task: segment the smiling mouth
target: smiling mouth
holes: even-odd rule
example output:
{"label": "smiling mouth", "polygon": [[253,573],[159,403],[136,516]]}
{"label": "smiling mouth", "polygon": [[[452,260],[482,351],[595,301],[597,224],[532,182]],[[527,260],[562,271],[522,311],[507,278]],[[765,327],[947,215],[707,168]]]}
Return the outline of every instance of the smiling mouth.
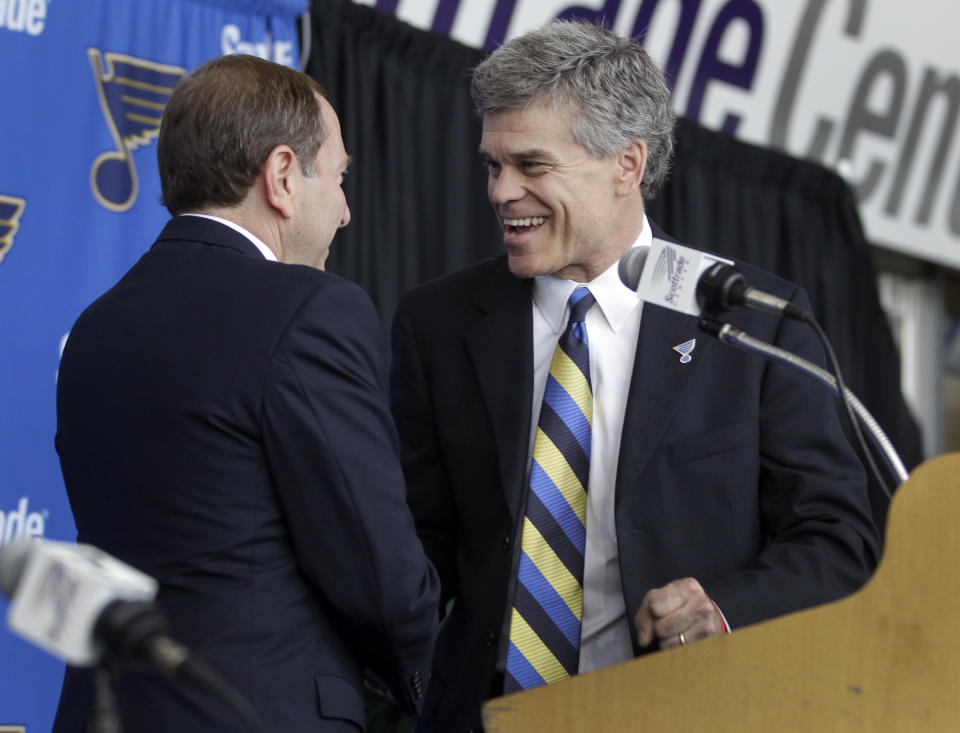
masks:
{"label": "smiling mouth", "polygon": [[540,226],[546,221],[546,217],[540,216],[535,217],[519,218],[510,219],[506,218],[502,220],[505,231],[511,235],[521,234],[532,230]]}

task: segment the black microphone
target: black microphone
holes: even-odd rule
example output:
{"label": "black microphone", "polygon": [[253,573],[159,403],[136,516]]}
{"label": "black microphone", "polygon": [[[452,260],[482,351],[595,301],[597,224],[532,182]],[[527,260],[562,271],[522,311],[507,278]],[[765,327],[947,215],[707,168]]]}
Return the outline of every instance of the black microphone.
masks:
{"label": "black microphone", "polygon": [[[811,317],[807,312],[788,301],[749,286],[740,271],[729,262],[704,252],[656,239],[652,247],[635,246],[622,255],[618,268],[619,277],[625,286],[637,292],[648,302],[690,315],[716,314],[742,306],[806,321]],[[644,277],[648,262],[653,262],[653,271]]]}
{"label": "black microphone", "polygon": [[[93,546],[37,539],[13,541],[0,549],[0,592],[11,599],[7,625],[14,632],[74,666],[97,666],[109,654],[112,662],[153,668],[215,694],[234,708],[252,732],[262,730],[256,710],[212,667],[188,648],[171,637],[168,621],[159,606],[153,602],[158,586],[156,580]],[[103,666],[98,666],[96,689],[103,708],[91,709],[91,720],[104,720],[104,730],[114,730],[117,713],[109,679],[103,676]]]}
{"label": "black microphone", "polygon": [[93,666],[109,651],[119,660],[148,663],[175,675],[190,657],[189,649],[170,638],[168,623],[160,608],[153,601],[157,588],[157,582],[149,576],[90,545],[31,539],[12,542],[0,549],[0,592],[11,599],[8,624],[12,631],[74,666]]}
{"label": "black microphone", "polygon": [[807,312],[789,301],[749,286],[742,274],[736,267],[719,262],[712,265],[700,276],[696,291],[697,300],[703,310],[715,314],[740,306],[806,321],[810,317]]}

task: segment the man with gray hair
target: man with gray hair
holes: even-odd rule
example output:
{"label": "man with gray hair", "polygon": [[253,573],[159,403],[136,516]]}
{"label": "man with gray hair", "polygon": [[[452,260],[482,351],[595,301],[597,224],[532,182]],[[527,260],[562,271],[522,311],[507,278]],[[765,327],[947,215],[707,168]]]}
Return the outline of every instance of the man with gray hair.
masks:
{"label": "man with gray hair", "polygon": [[[668,171],[674,122],[670,94],[661,73],[641,47],[598,26],[559,22],[510,41],[484,61],[473,74],[473,96],[484,123],[480,151],[488,170],[488,196],[502,227],[506,254],[410,291],[400,305],[394,322],[392,400],[401,438],[409,500],[428,554],[440,572],[446,615],[420,728],[448,733],[479,729],[482,700],[623,661],[652,650],[672,648],[845,595],[866,581],[878,558],[878,536],[871,519],[863,467],[845,437],[832,396],[796,372],[702,337],[695,318],[650,304],[620,282],[616,265],[626,251],[665,237],[645,216],[644,200],[654,195]],[[736,313],[735,325],[758,337],[822,363],[821,348],[801,324],[754,312]],[[738,262],[751,284],[808,308],[802,289]]]}

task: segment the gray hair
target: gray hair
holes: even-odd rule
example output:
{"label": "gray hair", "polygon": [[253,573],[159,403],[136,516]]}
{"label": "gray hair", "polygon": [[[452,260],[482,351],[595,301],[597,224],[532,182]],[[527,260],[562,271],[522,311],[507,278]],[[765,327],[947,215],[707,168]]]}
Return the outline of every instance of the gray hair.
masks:
{"label": "gray hair", "polygon": [[641,139],[646,144],[648,155],[641,191],[645,199],[654,196],[667,176],[673,149],[673,132],[675,121],[670,92],[662,73],[642,47],[602,27],[582,22],[558,21],[509,41],[495,51],[473,71],[471,91],[479,115],[543,104],[556,108],[567,106],[575,111],[571,131],[574,140],[594,158],[607,158]]}

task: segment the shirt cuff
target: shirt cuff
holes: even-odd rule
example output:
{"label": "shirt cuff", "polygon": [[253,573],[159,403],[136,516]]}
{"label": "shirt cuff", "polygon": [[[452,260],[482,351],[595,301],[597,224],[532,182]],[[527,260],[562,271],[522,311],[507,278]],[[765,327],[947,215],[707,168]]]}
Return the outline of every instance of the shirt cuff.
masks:
{"label": "shirt cuff", "polygon": [[722,611],[716,603],[711,601],[715,608],[721,619],[722,629],[722,634],[727,634],[731,633],[731,628],[725,616]]}

